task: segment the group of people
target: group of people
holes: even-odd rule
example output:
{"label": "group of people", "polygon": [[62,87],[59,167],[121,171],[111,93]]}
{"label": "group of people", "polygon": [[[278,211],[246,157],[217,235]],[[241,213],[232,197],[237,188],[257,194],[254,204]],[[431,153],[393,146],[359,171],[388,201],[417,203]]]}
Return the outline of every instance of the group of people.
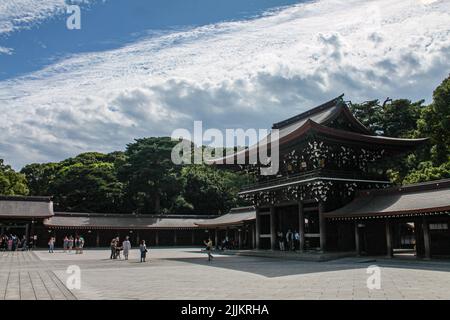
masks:
{"label": "group of people", "polygon": [[[84,237],[80,235],[77,235],[74,237],[71,235],[68,236],[66,235],[63,240],[63,251],[71,253],[73,249],[75,249],[75,253],[78,254],[82,254],[85,243]],[[54,244],[55,240],[53,236],[53,242]]]}
{"label": "group of people", "polygon": [[[75,249],[75,253],[78,254],[82,254],[85,242],[84,237],[80,235],[76,235],[74,238],[72,235],[68,236],[66,235],[63,240],[63,249],[64,253],[67,252],[71,253],[73,249]],[[49,239],[48,244],[48,252],[50,253],[54,253],[55,246],[56,242],[56,240],[55,236],[51,236]]]}
{"label": "group of people", "polygon": [[1,235],[0,236],[0,250],[3,251],[25,251],[29,249],[28,243],[25,235],[21,239],[20,237],[14,234],[3,234]]}
{"label": "group of people", "polygon": [[[110,259],[121,259],[121,251],[123,251],[123,255],[126,261],[127,260],[128,260],[130,249],[131,251],[131,243],[129,239],[129,236],[126,236],[125,240],[121,242],[119,237],[114,237],[111,241],[110,247],[111,251]],[[140,262],[146,262],[146,255],[148,251],[146,245],[145,240],[141,240],[139,247],[140,255]]]}
{"label": "group of people", "polygon": [[238,245],[234,239],[231,239],[231,241],[227,235],[221,242],[220,247],[218,243],[217,245],[217,249],[223,250],[222,251],[226,249],[229,250],[235,249]]}
{"label": "group of people", "polygon": [[282,231],[277,232],[277,238],[279,246],[279,250],[282,251],[294,251],[299,249],[300,247],[300,235],[298,231],[296,231],[292,232],[289,228],[285,235]]}

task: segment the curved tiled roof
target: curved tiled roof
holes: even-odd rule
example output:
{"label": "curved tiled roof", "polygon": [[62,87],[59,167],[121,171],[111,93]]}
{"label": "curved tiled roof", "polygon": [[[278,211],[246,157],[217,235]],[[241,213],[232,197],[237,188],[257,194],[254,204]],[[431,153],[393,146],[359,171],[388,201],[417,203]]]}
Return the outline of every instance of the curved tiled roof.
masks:
{"label": "curved tiled roof", "polygon": [[198,228],[196,222],[200,222],[211,216],[167,215],[143,215],[121,214],[97,214],[75,213],[56,213],[56,215],[44,221],[44,225],[51,228],[66,228],[89,229],[193,229]]}
{"label": "curved tiled roof", "polygon": [[439,181],[385,189],[360,191],[354,200],[342,208],[329,212],[325,213],[326,218],[343,218],[366,217],[380,217],[398,215],[413,215],[431,213],[450,213],[450,179]]}
{"label": "curved tiled roof", "polygon": [[[374,134],[355,118],[343,100],[342,95],[306,112],[288,119],[274,124],[272,129],[279,129],[278,142],[280,146],[284,144],[300,138],[310,131],[314,131],[332,137],[336,137],[344,140],[364,142],[368,144],[373,143],[395,148],[411,148],[427,140],[426,138],[422,139],[409,139],[378,136]],[[271,134],[270,134],[262,139],[257,144],[228,156],[207,160],[207,163],[214,164],[226,164],[227,161],[234,165],[238,156],[246,157],[256,154],[263,145],[270,149]],[[355,131],[350,131],[332,128],[328,126],[332,121],[340,116],[341,114],[351,124]]]}
{"label": "curved tiled roof", "polygon": [[232,209],[230,213],[226,214],[214,219],[206,220],[202,222],[197,222],[196,224],[201,227],[216,227],[231,226],[240,225],[247,221],[256,220],[256,211],[254,207],[246,207],[244,208],[240,208]]}

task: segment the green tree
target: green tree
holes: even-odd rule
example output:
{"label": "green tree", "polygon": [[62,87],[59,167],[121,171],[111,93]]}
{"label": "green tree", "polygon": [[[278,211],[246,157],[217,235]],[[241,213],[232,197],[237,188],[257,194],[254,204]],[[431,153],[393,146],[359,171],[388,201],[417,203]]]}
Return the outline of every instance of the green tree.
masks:
{"label": "green tree", "polygon": [[430,145],[429,156],[435,166],[438,166],[448,161],[449,161],[450,149],[450,75],[433,91],[433,102],[422,112],[421,117],[418,122],[418,133],[428,136],[430,139]]}
{"label": "green tree", "polygon": [[381,130],[385,136],[394,137],[404,137],[411,138],[417,128],[417,121],[419,120],[424,100],[419,101],[414,103],[406,99],[397,99],[385,104],[381,113]]}
{"label": "green tree", "polygon": [[29,191],[27,185],[27,183],[25,175],[16,172],[8,165],[4,164],[4,160],[0,158],[0,194],[5,195],[27,195]]}
{"label": "green tree", "polygon": [[54,200],[57,210],[76,212],[86,212],[115,213],[119,212],[123,209],[122,202],[123,184],[118,181],[114,164],[106,162],[99,162],[89,164],[79,163],[75,163],[71,165],[62,167],[57,173],[56,177],[49,188],[54,196]]}
{"label": "green tree", "polygon": [[350,103],[350,109],[356,118],[365,126],[375,133],[382,130],[382,108],[378,100],[373,100],[360,103]]}
{"label": "green tree", "polygon": [[231,208],[239,204],[239,200],[237,194],[242,186],[248,179],[240,174],[225,170],[220,170],[207,165],[191,165],[182,168],[182,176],[184,180],[184,189],[183,196],[186,201],[192,204],[194,212],[198,214],[209,214],[226,213]]}
{"label": "green tree", "polygon": [[426,161],[428,162],[423,162],[419,165],[417,169],[409,173],[403,180],[403,184],[407,184],[423,182],[442,179],[450,178],[450,161],[440,165],[441,166],[433,166],[432,161]]}
{"label": "green tree", "polygon": [[174,200],[179,198],[184,186],[180,182],[180,174],[181,166],[177,166],[172,163],[171,157],[172,149],[179,141],[172,141],[170,137],[152,137],[150,138],[137,139],[136,142],[128,145],[125,153],[127,157],[127,162],[120,168],[119,175],[120,179],[126,184],[127,199],[132,210],[141,213],[162,213],[170,211]]}
{"label": "green tree", "polygon": [[50,188],[56,176],[58,171],[62,166],[58,163],[33,163],[26,166],[22,168],[21,173],[25,175],[28,185],[30,191],[30,195],[37,196],[45,196],[50,195]]}

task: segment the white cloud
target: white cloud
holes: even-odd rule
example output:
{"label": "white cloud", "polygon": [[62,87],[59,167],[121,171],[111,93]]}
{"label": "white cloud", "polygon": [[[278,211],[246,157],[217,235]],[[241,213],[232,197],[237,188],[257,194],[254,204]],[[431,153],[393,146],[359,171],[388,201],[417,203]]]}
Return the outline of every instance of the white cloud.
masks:
{"label": "white cloud", "polygon": [[10,33],[19,29],[26,28],[49,18],[54,15],[62,12],[65,7],[65,3],[64,0],[47,0],[43,1],[29,0],[2,0],[0,3],[0,34]]}
{"label": "white cloud", "polygon": [[393,2],[389,0],[366,1],[360,0],[324,0],[290,7],[253,20],[222,23],[144,39],[120,49],[74,56],[24,77],[0,82],[0,128],[4,141],[0,141],[0,155],[17,167],[29,162],[55,160],[87,150],[109,151],[122,148],[134,138],[153,135],[169,135],[174,128],[191,127],[193,120],[203,120],[207,127],[269,127],[271,123],[295,114],[344,92],[347,98],[357,101],[383,97],[429,98],[433,89],[448,73],[450,65],[450,2],[441,0],[426,4],[418,0],[404,0]]}
{"label": "white cloud", "polygon": [[48,19],[65,12],[67,4],[88,4],[96,0],[16,0],[2,0],[0,3],[0,35],[9,34],[18,30],[30,28]]}
{"label": "white cloud", "polygon": [[0,46],[0,55],[3,54],[7,55],[11,55],[13,53],[13,49],[12,48],[4,47]]}

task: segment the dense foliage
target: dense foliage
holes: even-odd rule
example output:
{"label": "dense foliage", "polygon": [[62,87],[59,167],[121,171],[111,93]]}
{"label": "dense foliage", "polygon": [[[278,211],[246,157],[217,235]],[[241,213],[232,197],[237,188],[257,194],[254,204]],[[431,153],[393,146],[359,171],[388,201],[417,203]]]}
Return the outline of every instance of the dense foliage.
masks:
{"label": "dense foliage", "polygon": [[415,102],[404,99],[392,100],[388,99],[382,103],[377,100],[370,101],[360,104],[353,104],[351,108],[357,118],[365,125],[375,132],[386,136],[410,138],[429,137],[428,144],[406,157],[391,159],[389,173],[392,181],[401,184],[421,182],[446,178],[450,177],[450,93],[450,75],[436,88],[433,94],[433,102],[429,105],[425,105],[423,100]]}
{"label": "dense foliage", "polygon": [[27,182],[25,176],[25,175],[15,172],[9,165],[5,165],[2,159],[0,159],[0,194],[5,195],[27,195],[29,191],[27,186]]}
{"label": "dense foliage", "polygon": [[[9,195],[53,195],[56,209],[62,211],[125,213],[183,213],[210,214],[225,213],[232,207],[240,204],[236,194],[243,185],[253,181],[251,176],[205,165],[174,165],[171,160],[171,151],[176,142],[167,137],[137,139],[126,147],[125,152],[115,152],[108,154],[93,152],[84,153],[57,163],[28,164],[18,173],[0,159],[0,194]],[[359,120],[376,133],[388,136],[413,138],[422,137],[430,137],[427,144],[409,156],[392,159],[389,164],[391,180],[398,183],[414,183],[450,177],[450,76],[434,90],[432,103],[424,106],[424,101],[413,102],[405,99],[392,100],[388,99],[382,103],[377,100],[351,105],[351,109]]]}

